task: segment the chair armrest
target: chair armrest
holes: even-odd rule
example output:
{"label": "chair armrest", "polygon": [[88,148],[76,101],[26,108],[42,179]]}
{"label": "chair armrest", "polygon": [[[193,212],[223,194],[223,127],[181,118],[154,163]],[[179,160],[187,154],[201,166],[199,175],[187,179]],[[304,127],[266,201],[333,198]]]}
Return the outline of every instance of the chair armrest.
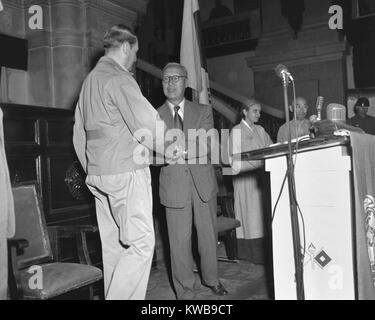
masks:
{"label": "chair armrest", "polygon": [[7,240],[8,245],[8,249],[9,247],[11,249],[13,246],[16,250],[17,255],[23,254],[24,249],[29,246],[29,242],[25,239],[21,239],[11,238]]}
{"label": "chair armrest", "polygon": [[58,244],[60,239],[75,238],[76,242],[78,258],[80,263],[84,264],[93,265],[89,253],[87,243],[87,239],[86,234],[90,232],[90,233],[94,233],[98,232],[98,227],[93,225],[68,225],[66,226],[52,226],[48,227],[48,231],[53,244],[53,249],[54,256],[57,261],[59,260],[58,255],[59,251]]}
{"label": "chair armrest", "polygon": [[25,239],[20,239],[12,238],[7,240],[9,260],[8,263],[8,283],[10,296],[12,300],[19,299],[22,295],[22,290],[21,279],[19,273],[18,274],[17,256],[24,254],[24,249],[29,246],[29,242]]}
{"label": "chair armrest", "polygon": [[94,232],[98,232],[98,227],[93,225],[69,225],[65,226],[59,225],[57,226],[52,226],[48,227],[48,231],[54,233],[52,232],[57,232],[60,238],[70,238],[74,235],[80,233]]}

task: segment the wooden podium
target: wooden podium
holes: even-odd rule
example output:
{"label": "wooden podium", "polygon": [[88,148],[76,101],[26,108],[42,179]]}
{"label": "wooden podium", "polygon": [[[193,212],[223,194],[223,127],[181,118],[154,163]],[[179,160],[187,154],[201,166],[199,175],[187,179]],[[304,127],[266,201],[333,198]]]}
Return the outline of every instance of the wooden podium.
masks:
{"label": "wooden podium", "polygon": [[[305,299],[309,300],[316,299],[322,300],[335,299],[355,299],[355,258],[353,246],[354,236],[353,232],[351,164],[350,147],[347,138],[341,137],[329,137],[331,138],[316,139],[300,142],[295,167],[295,180],[297,201],[303,217],[299,214],[299,225],[301,245],[301,252],[304,251],[303,272]],[[272,224],[273,264],[275,299],[297,299],[292,235],[291,218],[287,179],[277,206]],[[241,155],[243,160],[265,159],[265,168],[270,174],[272,206],[273,211],[280,191],[287,167],[287,145],[280,145],[260,150]]]}

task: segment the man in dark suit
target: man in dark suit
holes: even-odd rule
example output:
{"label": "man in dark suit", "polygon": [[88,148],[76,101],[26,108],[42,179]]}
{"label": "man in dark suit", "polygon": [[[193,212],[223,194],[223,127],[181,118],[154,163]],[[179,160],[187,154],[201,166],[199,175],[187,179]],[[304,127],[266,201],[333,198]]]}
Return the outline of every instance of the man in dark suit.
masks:
{"label": "man in dark suit", "polygon": [[[187,84],[187,71],[182,65],[175,63],[169,63],[164,67],[162,81],[164,94],[168,100],[158,109],[160,117],[165,121],[167,128],[181,130],[182,144],[175,140],[173,144],[181,146],[176,148],[177,163],[172,163],[161,168],[159,191],[160,201],[166,208],[166,215],[171,255],[172,275],[176,294],[178,299],[193,299],[195,278],[193,267],[193,261],[191,240],[193,220],[197,233],[198,243],[201,265],[202,283],[218,295],[224,295],[228,293],[218,279],[216,211],[217,207],[216,196],[218,188],[214,168],[207,160],[210,153],[210,148],[205,141],[198,140],[194,135],[199,128],[206,132],[213,128],[213,114],[210,106],[193,103],[185,99],[184,95]],[[211,139],[211,149],[213,143],[215,139]]]}
{"label": "man in dark suit", "polygon": [[368,98],[364,97],[359,97],[354,106],[354,110],[356,115],[349,119],[348,123],[353,126],[356,127],[361,128],[365,133],[375,135],[375,118],[371,116],[367,115],[368,110],[370,106],[370,103]]}

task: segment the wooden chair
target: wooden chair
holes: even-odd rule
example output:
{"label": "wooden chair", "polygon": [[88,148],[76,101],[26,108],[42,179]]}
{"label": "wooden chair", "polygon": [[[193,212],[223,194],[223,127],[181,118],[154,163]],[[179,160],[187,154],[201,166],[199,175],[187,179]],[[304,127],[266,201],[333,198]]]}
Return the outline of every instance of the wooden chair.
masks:
{"label": "wooden chair", "polygon": [[222,166],[215,166],[216,177],[218,182],[219,190],[217,197],[218,211],[217,216],[217,220],[218,238],[224,241],[227,257],[228,258],[220,257],[218,259],[222,261],[237,262],[237,247],[236,228],[241,225],[239,220],[235,219],[235,216],[233,206],[233,194],[228,191],[225,185],[222,173]]}
{"label": "wooden chair", "polygon": [[[8,241],[9,257],[9,291],[11,299],[47,299],[54,298],[84,287],[88,287],[91,299],[93,296],[93,285],[103,278],[102,272],[99,268],[92,266],[86,244],[86,232],[97,232],[97,228],[93,226],[75,226],[51,227],[47,229],[41,204],[37,191],[35,183],[26,183],[13,188],[16,220],[16,236]],[[57,248],[56,244],[51,247],[50,236],[54,239],[72,237],[76,239],[78,257],[80,263],[54,262],[52,247]]]}
{"label": "wooden chair", "polygon": [[217,219],[218,235],[219,239],[223,240],[226,250],[227,258],[219,257],[219,260],[226,261],[236,262],[237,258],[237,247],[236,228],[240,226],[240,221],[234,218],[233,201],[232,196],[228,195],[226,196],[219,196],[217,200],[218,200],[218,206],[220,209],[220,214]]}

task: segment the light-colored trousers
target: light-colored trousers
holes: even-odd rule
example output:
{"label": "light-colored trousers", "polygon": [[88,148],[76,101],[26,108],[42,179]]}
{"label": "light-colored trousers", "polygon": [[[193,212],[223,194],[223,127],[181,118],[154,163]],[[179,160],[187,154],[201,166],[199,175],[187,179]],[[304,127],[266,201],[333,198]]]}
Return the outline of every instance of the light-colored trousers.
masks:
{"label": "light-colored trousers", "polygon": [[149,167],[121,174],[96,176],[88,175],[85,181],[95,198],[97,219],[101,240],[103,261],[105,296],[107,300],[140,300],[145,298],[154,249],[155,241],[152,213],[152,200],[151,179]]}
{"label": "light-colored trousers", "polygon": [[190,176],[190,190],[185,194],[187,201],[186,206],[182,208],[172,208],[166,207],[166,217],[170,246],[172,277],[177,299],[182,300],[194,298],[195,277],[193,269],[192,240],[192,226],[194,222],[197,233],[198,243],[198,250],[200,255],[201,271],[202,279],[205,284],[212,286],[218,285],[217,241],[217,200],[216,196],[207,202],[203,202],[198,193]]}

